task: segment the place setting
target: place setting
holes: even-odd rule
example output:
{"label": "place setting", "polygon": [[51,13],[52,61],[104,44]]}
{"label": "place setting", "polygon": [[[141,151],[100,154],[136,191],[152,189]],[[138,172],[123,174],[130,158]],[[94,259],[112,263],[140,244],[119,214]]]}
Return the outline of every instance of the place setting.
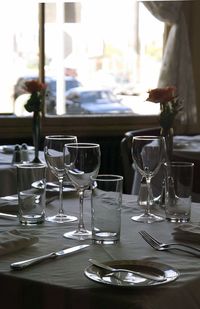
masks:
{"label": "place setting", "polygon": [[[113,260],[101,262],[94,259],[89,259],[90,265],[84,271],[85,276],[92,281],[106,285],[131,288],[156,286],[165,284],[176,280],[180,274],[178,270],[168,265],[152,261],[142,260],[128,260],[124,259],[120,260]],[[92,177],[93,183],[91,199],[92,215],[91,219],[92,235],[92,243],[96,245],[115,245],[120,242],[121,228],[121,215],[122,199],[123,177],[118,175],[98,175],[96,179]]]}

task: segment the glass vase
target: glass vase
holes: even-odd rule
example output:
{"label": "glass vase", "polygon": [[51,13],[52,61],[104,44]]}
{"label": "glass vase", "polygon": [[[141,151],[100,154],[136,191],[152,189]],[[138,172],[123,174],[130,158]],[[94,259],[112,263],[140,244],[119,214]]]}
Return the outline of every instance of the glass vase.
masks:
{"label": "glass vase", "polygon": [[[164,137],[165,141],[165,162],[169,164],[168,165],[172,162],[173,154],[173,141],[174,131],[172,127],[168,128],[161,128],[160,135]],[[154,199],[154,202],[158,203],[162,208],[165,208],[165,199],[167,191],[166,186],[165,172],[163,167],[163,174],[164,172],[162,184],[161,193],[158,197]]]}
{"label": "glass vase", "polygon": [[34,157],[32,163],[41,163],[40,159],[39,158],[39,151],[40,139],[41,121],[41,116],[39,111],[35,111],[33,114],[32,130],[33,138],[33,144],[35,148]]}
{"label": "glass vase", "polygon": [[165,138],[166,154],[166,162],[168,162],[168,163],[172,161],[173,155],[173,141],[174,131],[172,127],[168,128],[161,128],[161,133],[159,134]]}

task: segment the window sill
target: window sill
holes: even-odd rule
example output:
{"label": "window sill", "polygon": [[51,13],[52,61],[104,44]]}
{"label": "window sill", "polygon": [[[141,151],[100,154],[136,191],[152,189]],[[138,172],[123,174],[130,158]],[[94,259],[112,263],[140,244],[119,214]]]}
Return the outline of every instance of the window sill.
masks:
{"label": "window sill", "polygon": [[[114,115],[97,115],[93,116],[89,115],[79,116],[60,116],[62,117],[54,116],[44,117],[42,120],[42,135],[44,136],[50,134],[64,134],[74,134],[78,136],[123,136],[126,131],[143,128],[149,127],[153,127],[158,125],[158,116],[152,115],[147,115],[143,116],[139,115],[122,115],[118,116]],[[19,137],[17,138],[32,136],[32,117],[24,118],[26,117],[1,117],[0,136],[4,138],[8,138]]]}

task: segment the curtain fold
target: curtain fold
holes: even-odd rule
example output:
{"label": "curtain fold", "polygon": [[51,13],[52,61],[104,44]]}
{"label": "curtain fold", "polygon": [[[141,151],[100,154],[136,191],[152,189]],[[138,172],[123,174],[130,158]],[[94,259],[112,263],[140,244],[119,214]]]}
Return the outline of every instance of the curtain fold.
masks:
{"label": "curtain fold", "polygon": [[[195,89],[193,73],[191,53],[190,48],[187,27],[182,7],[182,1],[142,1],[146,8],[159,20],[169,24],[171,26],[164,51],[162,64],[158,83],[158,87],[164,87],[172,85],[176,86],[178,95],[183,102],[183,110],[177,123],[177,129],[184,132],[191,133],[195,132],[197,129],[197,113]],[[181,130],[178,126],[181,125]]]}

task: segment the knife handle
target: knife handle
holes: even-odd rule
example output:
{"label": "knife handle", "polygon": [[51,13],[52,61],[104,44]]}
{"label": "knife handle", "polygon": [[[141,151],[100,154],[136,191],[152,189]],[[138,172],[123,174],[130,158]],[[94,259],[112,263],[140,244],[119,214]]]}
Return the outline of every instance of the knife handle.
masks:
{"label": "knife handle", "polygon": [[49,253],[49,254],[34,258],[33,258],[26,260],[18,262],[13,263],[9,266],[14,270],[20,270],[32,265],[36,264],[47,259],[51,258],[55,258],[56,256],[55,252],[51,252],[53,253]]}

